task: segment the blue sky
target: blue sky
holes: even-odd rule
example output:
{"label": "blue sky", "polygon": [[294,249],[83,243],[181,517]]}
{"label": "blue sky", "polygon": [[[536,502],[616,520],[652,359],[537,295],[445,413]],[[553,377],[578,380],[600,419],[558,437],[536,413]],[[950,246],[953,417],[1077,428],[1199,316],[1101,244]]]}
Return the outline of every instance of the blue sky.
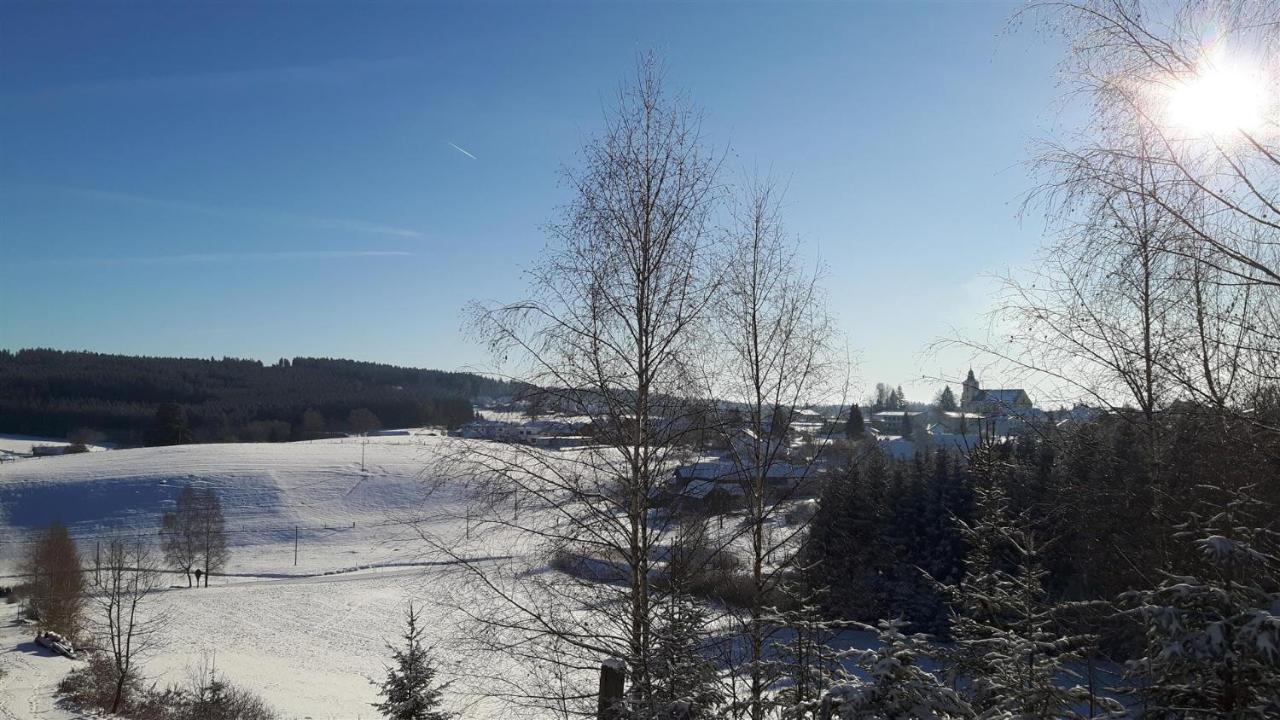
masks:
{"label": "blue sky", "polygon": [[558,168],[571,163],[640,51],[653,49],[665,60],[669,79],[706,110],[706,136],[728,152],[729,169],[765,169],[788,182],[786,224],[827,267],[831,301],[864,383],[901,382],[917,398],[936,387],[919,376],[962,376],[967,355],[923,356],[925,346],[954,329],[981,329],[990,285],[983,277],[1028,264],[1040,240],[1041,224],[1017,218],[1031,145],[1060,125],[1055,67],[1061,48],[1029,29],[1005,30],[1016,3],[634,2],[162,4],[4,3],[0,22],[0,348],[39,346],[156,355],[259,357],[334,356],[449,369],[486,366],[486,355],[461,331],[459,310],[472,299],[516,299],[522,274],[544,245],[543,227],[567,199]]}

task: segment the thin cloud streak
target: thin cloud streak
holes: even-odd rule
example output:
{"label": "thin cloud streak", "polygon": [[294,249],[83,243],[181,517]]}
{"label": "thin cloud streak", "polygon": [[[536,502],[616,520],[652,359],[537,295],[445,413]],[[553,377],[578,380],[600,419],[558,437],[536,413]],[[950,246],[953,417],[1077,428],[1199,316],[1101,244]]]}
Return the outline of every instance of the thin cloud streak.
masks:
{"label": "thin cloud streak", "polygon": [[80,258],[21,261],[15,264],[40,265],[108,265],[112,266],[129,265],[186,264],[232,262],[329,260],[341,259],[401,257],[414,256],[413,252],[390,250],[321,250],[313,251],[238,252],[234,253],[195,253],[153,256]]}
{"label": "thin cloud streak", "polygon": [[41,99],[135,93],[166,93],[235,91],[279,85],[308,85],[319,86],[356,80],[368,75],[414,67],[417,61],[401,58],[368,60],[353,59],[314,64],[229,70],[167,75],[124,77],[50,88],[33,97]]}
{"label": "thin cloud streak", "polygon": [[363,221],[309,216],[291,213],[215,207],[181,201],[175,201],[144,196],[89,188],[67,187],[62,189],[71,194],[90,199],[125,204],[143,205],[211,216],[282,223],[310,229],[345,231],[405,238],[424,239],[423,233],[410,229]]}
{"label": "thin cloud streak", "polygon": [[463,148],[451,142],[448,142],[449,145],[459,152],[474,160],[478,160],[478,158],[474,155]]}

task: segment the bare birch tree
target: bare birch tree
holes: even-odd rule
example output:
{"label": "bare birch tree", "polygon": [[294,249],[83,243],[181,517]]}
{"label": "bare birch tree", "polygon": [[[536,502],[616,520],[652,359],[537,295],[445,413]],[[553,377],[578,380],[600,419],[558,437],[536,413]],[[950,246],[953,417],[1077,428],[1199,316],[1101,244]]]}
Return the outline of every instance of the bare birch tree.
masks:
{"label": "bare birch tree", "polygon": [[148,597],[163,586],[159,566],[152,549],[140,539],[117,538],[109,541],[103,554],[100,587],[91,599],[96,608],[94,634],[113,664],[115,685],[109,712],[116,713],[129,698],[124,697],[126,689],[137,683],[139,658],[157,647],[159,640],[158,632],[165,621],[164,615],[154,613],[144,614],[141,609]]}
{"label": "bare birch tree", "polygon": [[804,524],[789,527],[781,522],[788,500],[816,468],[817,455],[798,457],[791,449],[793,411],[811,402],[843,401],[843,387],[837,380],[832,344],[833,329],[817,273],[801,266],[796,242],[786,234],[781,221],[778,192],[771,180],[753,178],[735,203],[733,226],[721,260],[724,276],[715,309],[718,345],[721,354],[711,394],[733,403],[734,412],[717,424],[745,498],[745,516],[740,527],[749,546],[750,586],[749,603],[742,621],[747,647],[745,662],[733,664],[746,675],[745,697],[734,710],[756,720],[766,716],[770,688],[777,677],[764,658],[771,634],[767,619],[770,607],[778,605],[778,587],[793,564],[796,541]]}
{"label": "bare birch tree", "polygon": [[[1189,121],[1179,109],[1200,84],[1256,79],[1263,94],[1280,82],[1280,9],[1275,4],[1222,0],[1182,3],[1155,0],[1082,0],[1035,3],[1031,7],[1071,44],[1063,69],[1073,90],[1086,101],[1092,115],[1073,139],[1046,144],[1035,164],[1043,179],[1038,195],[1053,222],[1069,232],[1057,249],[1057,277],[1068,281],[1064,298],[1076,306],[1063,317],[1061,301],[1048,313],[1023,314],[1030,340],[1040,331],[1079,347],[1080,357],[1116,378],[1146,415],[1179,399],[1224,408],[1229,404],[1249,405],[1254,395],[1274,384],[1280,336],[1274,329],[1280,295],[1280,114],[1275,96],[1252,117],[1222,117],[1213,123]],[[1100,303],[1091,291],[1123,291],[1149,313],[1133,325],[1137,335],[1112,334],[1114,303]],[[1091,287],[1078,287],[1083,270],[1091,272]],[[1197,106],[1212,103],[1213,98],[1195,98]]]}
{"label": "bare birch tree", "polygon": [[203,540],[199,528],[196,493],[195,489],[188,484],[183,490],[176,502],[175,510],[162,514],[161,522],[160,543],[163,555],[168,564],[175,569],[184,573],[190,588],[192,571],[199,566],[202,552]]}
{"label": "bare birch tree", "polygon": [[630,717],[655,717],[663,711],[654,665],[660,638],[656,628],[664,591],[656,579],[672,523],[656,504],[673,465],[689,448],[707,404],[697,397],[707,312],[718,280],[711,265],[709,218],[718,200],[718,159],[704,149],[697,115],[683,99],[667,94],[658,62],[646,56],[638,62],[635,76],[606,115],[603,132],[584,147],[580,169],[565,173],[573,197],[561,220],[550,227],[551,241],[540,263],[529,274],[532,295],[524,302],[475,308],[474,327],[500,358],[519,366],[519,379],[542,390],[543,406],[588,419],[596,445],[563,453],[523,444],[471,443],[454,457],[453,471],[473,479],[482,498],[481,532],[510,532],[516,544],[551,554],[559,573],[518,573],[473,565],[474,579],[500,601],[495,607],[466,608],[483,627],[486,646],[516,656],[528,673],[522,678],[491,678],[490,691],[517,699],[521,705],[566,716],[595,714],[595,671],[607,657],[625,660],[627,680],[624,713]]}
{"label": "bare birch tree", "polygon": [[[1190,122],[1178,105],[1202,83],[1221,82],[1221,74],[1247,64],[1274,86],[1280,76],[1280,9],[1274,4],[1213,0],[1181,3],[1158,0],[1077,0],[1033,3],[1018,17],[1039,19],[1068,43],[1062,70],[1068,87],[1089,113],[1077,133],[1044,144],[1033,164],[1039,182],[1025,209],[1045,212],[1052,237],[1043,262],[1031,278],[1007,280],[1005,301],[995,314],[998,340],[962,343],[1075,397],[1116,412],[1143,439],[1142,470],[1152,494],[1150,515],[1169,524],[1164,508],[1184,505],[1176,496],[1198,490],[1171,486],[1178,417],[1231,436],[1233,424],[1274,433],[1275,390],[1280,374],[1280,281],[1280,127],[1275,102],[1259,118],[1223,117],[1212,125]],[[1158,532],[1141,545],[1142,563],[1160,567],[1178,549]]]}
{"label": "bare birch tree", "polygon": [[230,555],[226,540],[225,522],[220,499],[214,489],[208,488],[196,494],[195,518],[196,524],[194,531],[201,552],[204,586],[208,587],[210,575],[214,572],[221,572],[225,567]]}
{"label": "bare birch tree", "polygon": [[219,497],[213,488],[197,489],[187,485],[178,499],[174,511],[162,514],[160,544],[165,561],[175,569],[185,573],[190,588],[192,572],[200,567],[207,588],[210,573],[222,570],[229,558],[225,532],[225,522]]}

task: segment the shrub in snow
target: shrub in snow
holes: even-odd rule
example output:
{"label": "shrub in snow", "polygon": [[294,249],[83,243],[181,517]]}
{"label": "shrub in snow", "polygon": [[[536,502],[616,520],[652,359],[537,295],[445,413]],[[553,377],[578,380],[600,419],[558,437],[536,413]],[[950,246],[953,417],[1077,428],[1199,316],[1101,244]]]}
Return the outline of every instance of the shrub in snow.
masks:
{"label": "shrub in snow", "polygon": [[193,674],[188,688],[170,690],[167,698],[156,698],[168,705],[169,712],[158,717],[164,720],[273,720],[276,716],[273,710],[258,696],[242,688],[233,686],[217,673],[211,662]]}
{"label": "shrub in snow", "polygon": [[422,644],[422,629],[418,623],[418,613],[411,604],[407,613],[403,647],[389,647],[393,655],[394,665],[387,668],[387,677],[379,686],[379,694],[384,700],[373,705],[384,717],[393,720],[450,720],[454,715],[441,709],[445,685],[437,685],[435,678],[437,672],[428,649]]}
{"label": "shrub in snow", "polygon": [[[113,705],[120,676],[112,659],[106,653],[96,652],[88,655],[86,663],[67,674],[60,682],[57,689],[61,706],[84,711],[109,711]],[[118,711],[126,716],[139,705],[138,701],[144,692],[136,675],[131,674],[124,679]]]}
{"label": "shrub in snow", "polygon": [[[124,680],[124,690],[115,716],[137,720],[275,720],[276,714],[262,699],[250,691],[234,686],[214,671],[212,664],[206,664],[192,674],[188,686],[174,686],[161,690],[154,687],[144,688],[137,674],[131,674]],[[114,662],[106,653],[93,653],[87,658],[88,662],[67,675],[59,685],[60,704],[72,710],[109,713],[113,703],[119,676]]]}
{"label": "shrub in snow", "polygon": [[1264,509],[1245,489],[1205,522],[1197,516],[1181,527],[1176,537],[1197,546],[1203,566],[1194,574],[1170,575],[1155,589],[1128,593],[1122,597],[1126,614],[1141,621],[1146,631],[1145,651],[1126,666],[1135,690],[1144,700],[1148,718],[1201,717],[1248,718],[1280,717],[1280,565],[1275,554],[1276,534],[1265,528]]}

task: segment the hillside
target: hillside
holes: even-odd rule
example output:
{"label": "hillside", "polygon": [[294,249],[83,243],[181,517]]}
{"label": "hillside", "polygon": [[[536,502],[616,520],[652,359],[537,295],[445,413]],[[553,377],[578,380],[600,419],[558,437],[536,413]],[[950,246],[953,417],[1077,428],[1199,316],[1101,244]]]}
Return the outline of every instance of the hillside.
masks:
{"label": "hillside", "polygon": [[166,404],[177,404],[185,418],[188,442],[282,441],[320,437],[329,432],[348,430],[351,411],[367,407],[384,426],[456,425],[469,419],[474,398],[512,395],[515,385],[476,374],[417,369],[348,360],[300,357],[266,366],[259,360],[138,357],[84,352],[29,349],[13,352],[0,349],[0,431],[61,438],[80,431],[124,445],[169,444],[156,433],[157,409]]}

